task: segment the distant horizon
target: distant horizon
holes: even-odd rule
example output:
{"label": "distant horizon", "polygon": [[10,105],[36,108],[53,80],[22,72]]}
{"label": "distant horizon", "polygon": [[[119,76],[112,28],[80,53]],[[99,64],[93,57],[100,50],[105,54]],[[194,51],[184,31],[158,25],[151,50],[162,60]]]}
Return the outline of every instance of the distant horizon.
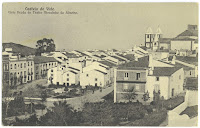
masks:
{"label": "distant horizon", "polygon": [[[198,25],[198,3],[39,3],[41,4],[33,3],[3,3],[3,32],[2,39],[3,43],[7,43],[11,42],[24,45],[29,47],[36,48],[35,46],[37,41],[44,38],[49,38],[53,39],[56,45],[56,50],[60,50],[64,49],[68,51],[77,50],[83,51],[89,49],[97,49],[101,50],[112,49],[123,50],[130,49],[136,45],[144,45],[144,38],[148,27],[152,28],[154,33],[159,25],[163,34],[163,38],[173,38],[182,32],[187,29],[187,24]],[[55,11],[66,11],[77,12],[77,14],[55,15],[57,14],[32,14],[28,15],[24,14],[8,14],[7,11],[24,11],[26,7],[42,7],[51,7],[55,8]]]}

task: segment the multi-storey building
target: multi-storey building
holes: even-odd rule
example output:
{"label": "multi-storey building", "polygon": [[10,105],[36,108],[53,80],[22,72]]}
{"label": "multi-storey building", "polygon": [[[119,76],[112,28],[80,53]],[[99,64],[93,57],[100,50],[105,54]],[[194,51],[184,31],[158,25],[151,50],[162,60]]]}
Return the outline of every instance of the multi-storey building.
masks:
{"label": "multi-storey building", "polygon": [[16,56],[13,55],[15,54],[11,54],[3,53],[3,78],[5,78],[6,79],[2,82],[5,84],[8,84],[10,86],[14,86],[25,83],[29,82],[33,80],[34,80],[34,65],[33,58],[23,57],[22,59],[19,54]]}
{"label": "multi-storey building", "polygon": [[35,79],[38,79],[45,78],[47,75],[48,70],[52,68],[57,66],[58,65],[58,61],[53,57],[37,56],[35,56],[34,59],[34,64],[35,66],[34,68],[35,72],[34,70],[35,74]]}
{"label": "multi-storey building", "polygon": [[136,61],[132,61],[124,65],[120,66],[116,69],[115,70],[114,91],[114,102],[125,102],[129,100],[125,98],[127,94],[136,93],[138,94],[137,100],[142,100],[142,96],[145,92],[146,78],[148,71],[149,61],[149,57],[147,56],[145,57],[140,58]]}

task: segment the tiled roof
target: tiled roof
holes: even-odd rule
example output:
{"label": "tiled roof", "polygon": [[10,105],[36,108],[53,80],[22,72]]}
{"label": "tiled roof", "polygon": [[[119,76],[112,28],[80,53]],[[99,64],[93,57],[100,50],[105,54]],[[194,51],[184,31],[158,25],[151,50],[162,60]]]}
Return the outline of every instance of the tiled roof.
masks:
{"label": "tiled roof", "polygon": [[146,51],[148,49],[144,46],[139,46],[140,48]]}
{"label": "tiled roof", "polygon": [[77,54],[71,53],[66,52],[64,55],[65,55],[69,58],[77,58],[79,57],[75,55]]}
{"label": "tiled roof", "polygon": [[71,72],[75,74],[79,74],[78,73],[72,70],[69,70],[69,72]]}
{"label": "tiled roof", "polygon": [[80,51],[76,50],[73,50],[79,53],[83,56],[90,56]]}
{"label": "tiled roof", "polygon": [[98,61],[98,62],[107,66],[112,67],[116,66],[116,65],[112,63],[105,60],[106,61]]}
{"label": "tiled roof", "polygon": [[186,81],[186,87],[185,85],[186,89],[191,90],[198,90],[198,78],[187,78]]}
{"label": "tiled roof", "polygon": [[79,69],[72,67],[68,67],[69,68],[77,71],[81,71]]}
{"label": "tiled roof", "polygon": [[53,62],[57,62],[57,60],[53,57],[39,56],[35,56],[34,59],[34,63],[37,64],[42,63]]}
{"label": "tiled roof", "polygon": [[183,36],[178,36],[178,37],[171,39],[174,40],[188,40],[191,41],[196,39],[194,39],[189,37]]}
{"label": "tiled roof", "polygon": [[192,57],[184,56],[186,57],[182,56],[177,56],[176,59],[183,62],[191,64],[198,65],[198,57]]}
{"label": "tiled roof", "polygon": [[110,56],[112,57],[119,60],[120,61],[125,61],[125,60],[119,57],[115,56]]}
{"label": "tiled roof", "polygon": [[177,62],[176,61],[175,67],[181,67],[185,70],[193,70],[194,68],[181,64]]}
{"label": "tiled roof", "polygon": [[182,36],[198,36],[198,30],[185,30],[185,31],[178,35],[177,37]]}
{"label": "tiled roof", "polygon": [[154,74],[149,76],[170,76],[174,73],[180,69],[182,68],[180,67],[154,67],[153,73]]}
{"label": "tiled roof", "polygon": [[139,58],[138,61],[131,61],[129,62],[118,66],[118,69],[125,69],[137,67],[146,68],[148,68],[149,64],[149,56],[144,56],[146,57]]}
{"label": "tiled roof", "polygon": [[170,43],[172,39],[170,38],[159,38],[159,42],[161,43],[165,43],[170,44]]}
{"label": "tiled roof", "polygon": [[105,75],[108,74],[104,72],[96,69],[94,70],[97,71]]}

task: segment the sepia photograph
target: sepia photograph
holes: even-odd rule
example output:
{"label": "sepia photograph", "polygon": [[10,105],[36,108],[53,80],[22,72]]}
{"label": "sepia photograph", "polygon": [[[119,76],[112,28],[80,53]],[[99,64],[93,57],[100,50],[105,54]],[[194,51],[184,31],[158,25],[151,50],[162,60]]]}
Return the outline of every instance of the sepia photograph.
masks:
{"label": "sepia photograph", "polygon": [[160,2],[73,2],[2,2],[2,72],[1,122],[1,126],[111,126],[168,127],[198,127],[198,34],[199,12],[199,3],[191,2]]}

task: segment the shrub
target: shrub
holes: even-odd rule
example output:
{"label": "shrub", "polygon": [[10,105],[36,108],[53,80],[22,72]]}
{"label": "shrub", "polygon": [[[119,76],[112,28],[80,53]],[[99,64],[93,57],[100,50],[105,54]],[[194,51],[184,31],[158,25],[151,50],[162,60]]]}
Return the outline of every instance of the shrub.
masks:
{"label": "shrub", "polygon": [[163,111],[155,112],[154,112],[148,115],[144,116],[144,118],[137,120],[131,123],[127,124],[127,126],[158,126],[165,120],[167,116],[167,111],[165,110],[161,110]]}

